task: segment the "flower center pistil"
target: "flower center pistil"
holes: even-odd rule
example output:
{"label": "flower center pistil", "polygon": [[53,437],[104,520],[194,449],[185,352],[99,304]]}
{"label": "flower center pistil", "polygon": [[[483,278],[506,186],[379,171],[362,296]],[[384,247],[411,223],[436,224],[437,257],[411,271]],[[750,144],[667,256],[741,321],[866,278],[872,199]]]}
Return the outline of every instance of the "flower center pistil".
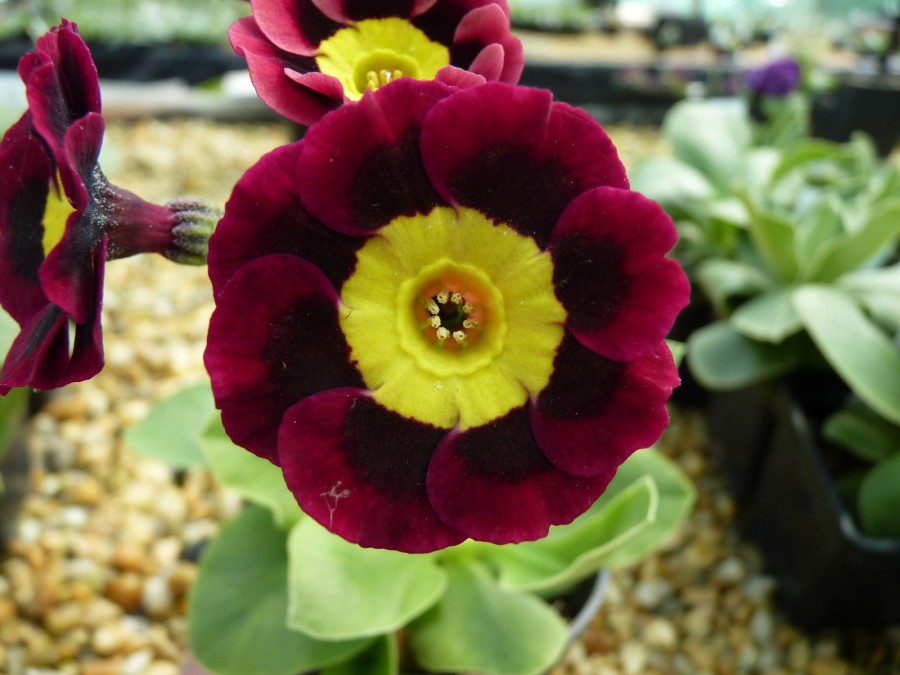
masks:
{"label": "flower center pistil", "polygon": [[475,330],[479,324],[473,316],[477,308],[466,300],[462,293],[443,288],[435,295],[425,300],[424,304],[430,316],[427,324],[423,328],[433,327],[438,344],[442,346],[447,339],[452,337],[455,342],[463,347],[467,347],[469,343],[467,332]]}
{"label": "flower center pistil", "polygon": [[397,17],[366,19],[338,31],[320,44],[316,62],[319,69],[322,73],[336,77],[341,83],[348,100],[359,100],[366,90],[375,90],[397,79],[408,76],[417,79],[433,79],[439,70],[450,63],[449,51],[444,45],[432,41],[420,30],[405,20]]}

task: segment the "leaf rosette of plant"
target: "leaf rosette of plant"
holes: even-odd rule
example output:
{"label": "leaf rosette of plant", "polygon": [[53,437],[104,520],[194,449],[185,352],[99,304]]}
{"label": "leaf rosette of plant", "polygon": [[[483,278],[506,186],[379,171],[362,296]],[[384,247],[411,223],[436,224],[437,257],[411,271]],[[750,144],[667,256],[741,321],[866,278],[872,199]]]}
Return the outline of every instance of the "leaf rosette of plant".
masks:
{"label": "leaf rosette of plant", "polygon": [[[895,338],[900,327],[900,266],[896,257],[900,238],[900,170],[894,165],[880,164],[868,139],[859,135],[846,145],[802,137],[779,147],[755,145],[753,128],[743,108],[710,101],[685,103],[673,109],[663,128],[676,156],[650,161],[634,173],[633,187],[660,201],[675,219],[682,234],[678,253],[687,266],[693,282],[708,300],[719,320],[697,331],[689,340],[687,362],[698,381],[711,390],[731,390],[803,369],[832,369],[857,396],[888,420],[900,422],[900,355]],[[663,188],[653,186],[661,171],[671,177]]]}
{"label": "leaf rosette of plant", "polygon": [[126,432],[126,440],[142,454],[171,461],[171,447],[196,449],[197,453],[179,453],[179,465],[206,464],[220,481],[246,498],[247,505],[210,543],[202,557],[198,577],[189,600],[190,644],[199,663],[218,675],[290,675],[309,671],[379,675],[413,671],[521,674],[545,672],[560,659],[569,641],[568,625],[553,602],[601,570],[634,564],[661,545],[681,523],[693,504],[694,488],[677,467],[653,448],[636,452],[623,464],[604,495],[588,511],[569,525],[553,527],[545,539],[520,544],[496,545],[471,541],[431,554],[415,554],[359,547],[331,533],[300,511],[277,467],[231,443],[213,406],[208,385],[198,385],[159,402],[146,419]]}
{"label": "leaf rosette of plant", "polygon": [[[785,608],[795,621],[809,625],[878,621],[896,614],[896,589],[888,589],[900,539],[900,468],[897,425],[900,421],[900,168],[879,161],[869,138],[859,135],[842,144],[806,137],[801,126],[772,146],[772,127],[759,134],[743,107],[732,102],[685,102],[673,108],[663,127],[675,155],[651,160],[633,172],[633,187],[662,202],[680,230],[680,257],[714,320],[695,331],[687,341],[687,363],[694,378],[707,389],[728,394],[709,397],[710,425],[727,479],[737,499],[745,504],[745,526],[754,532],[779,580]],[[786,379],[790,387],[768,386]],[[842,454],[835,444],[851,449]]]}

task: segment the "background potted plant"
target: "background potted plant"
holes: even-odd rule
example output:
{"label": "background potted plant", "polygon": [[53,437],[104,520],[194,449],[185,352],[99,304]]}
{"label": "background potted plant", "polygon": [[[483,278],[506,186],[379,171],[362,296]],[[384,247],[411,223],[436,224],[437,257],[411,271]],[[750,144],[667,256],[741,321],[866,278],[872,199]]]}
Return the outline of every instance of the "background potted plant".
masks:
{"label": "background potted plant", "polygon": [[[714,320],[691,333],[686,361],[694,378],[710,391],[710,425],[728,481],[745,509],[745,525],[757,537],[777,577],[784,605],[794,620],[810,625],[896,621],[900,616],[900,589],[893,579],[900,560],[900,545],[889,526],[862,534],[839,497],[835,481],[825,472],[826,458],[821,452],[823,422],[852,394],[879,417],[878,428],[900,422],[900,264],[896,258],[900,241],[900,169],[880,162],[869,139],[859,135],[844,145],[806,137],[802,107],[785,105],[760,128],[751,121],[743,100],[688,102],[675,107],[663,126],[675,156],[655,160],[636,171],[633,184],[663,202],[678,224],[682,235],[680,252],[695,286]],[[894,467],[893,453],[873,446],[861,451],[860,422],[853,417],[855,437],[850,439],[850,411],[830,422],[831,437],[850,442],[856,450],[889,462],[875,476]],[[877,521],[895,521],[900,482],[881,478],[865,483],[876,487]],[[654,189],[661,170],[674,179]]]}

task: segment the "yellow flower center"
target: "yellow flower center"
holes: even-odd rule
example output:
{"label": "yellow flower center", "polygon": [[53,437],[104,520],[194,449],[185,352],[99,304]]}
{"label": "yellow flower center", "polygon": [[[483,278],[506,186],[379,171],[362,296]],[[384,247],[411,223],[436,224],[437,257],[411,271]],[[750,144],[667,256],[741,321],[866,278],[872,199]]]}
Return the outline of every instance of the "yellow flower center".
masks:
{"label": "yellow flower center", "polygon": [[400,216],[378,231],[358,252],[356,269],[340,291],[343,308],[340,324],[366,385],[381,404],[399,414],[443,428],[480,426],[506,413],[540,393],[550,379],[555,352],[563,336],[565,311],[553,293],[551,255],[541,251],[532,239],[493,222],[473,209],[440,207],[426,215]]}
{"label": "yellow flower center", "polygon": [[65,196],[58,173],[53,184],[51,183],[44,212],[43,225],[42,248],[46,257],[62,238],[64,233],[69,215],[75,211]]}
{"label": "yellow flower center", "polygon": [[341,83],[346,96],[352,100],[359,100],[367,89],[374,90],[398,78],[433,79],[439,69],[449,64],[449,52],[445,46],[429,40],[424,33],[404,19],[392,17],[380,19],[367,19],[340,30],[320,44],[316,61],[320,72],[336,77]]}

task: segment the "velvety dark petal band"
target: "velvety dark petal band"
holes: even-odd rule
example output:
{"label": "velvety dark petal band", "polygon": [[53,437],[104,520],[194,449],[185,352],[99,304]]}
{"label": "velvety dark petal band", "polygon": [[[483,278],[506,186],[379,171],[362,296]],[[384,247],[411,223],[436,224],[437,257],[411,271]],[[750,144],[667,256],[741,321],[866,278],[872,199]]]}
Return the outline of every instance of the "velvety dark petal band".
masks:
{"label": "velvety dark petal band", "polygon": [[338,324],[338,300],[336,292],[323,274],[310,263],[291,255],[279,254],[256,259],[239,269],[220,293],[211,319],[204,359],[211,381],[216,404],[222,411],[223,424],[232,440],[254,453],[276,463],[277,430],[285,411],[300,400],[314,393],[340,386],[364,386],[350,359],[349,349]]}
{"label": "velvety dark petal band", "polygon": [[431,502],[443,521],[472,538],[500,544],[532,540],[545,536],[550,525],[568,523],[587,509],[601,494],[614,474],[617,466],[610,466],[608,472],[587,478],[573,476],[563,472],[550,463],[538,446],[532,433],[527,410],[523,406],[486,425],[461,432],[452,432],[442,443],[435,454],[428,472],[428,492]]}
{"label": "velvety dark petal band", "polygon": [[355,268],[356,252],[365,239],[348,237],[323,226],[306,211],[301,202],[295,182],[296,167],[302,145],[301,141],[274,150],[263,157],[243,175],[235,186],[224,213],[209,244],[208,267],[214,293],[218,297],[224,285],[239,268],[257,258],[276,253],[289,253],[306,259],[322,271],[335,288],[340,288]]}
{"label": "velvety dark petal band", "polygon": [[583,476],[604,475],[615,470],[633,451],[650,446],[656,441],[669,421],[665,403],[680,380],[672,356],[665,342],[659,343],[655,349],[633,361],[625,363],[611,361],[595,353],[567,334],[558,350],[550,382],[541,393],[531,411],[532,427],[539,446],[554,465],[569,473]]}
{"label": "velvety dark petal band", "polygon": [[288,410],[281,425],[278,440],[279,461],[288,487],[293,493],[303,511],[332,531],[350,541],[367,547],[390,548],[410,553],[424,553],[459,543],[466,537],[441,521],[428,501],[426,475],[433,452],[446,432],[426,424],[402,417],[378,405],[366,392],[356,389],[335,389],[306,398]]}
{"label": "velvety dark petal band", "polygon": [[316,67],[312,58],[294,56],[274,46],[262,33],[251,16],[236,21],[229,29],[229,38],[236,53],[246,59],[252,83],[261,99],[276,112],[299,124],[311,124],[328,112],[340,106],[344,99],[342,86],[336,78],[316,72],[308,72]]}
{"label": "velvety dark petal band", "polygon": [[341,28],[341,24],[328,18],[309,0],[297,2],[286,2],[279,0],[251,0],[253,17],[262,33],[278,48],[292,54],[315,57],[319,43],[328,38]]}
{"label": "velvety dark petal band", "polygon": [[677,262],[663,257],[676,241],[676,230],[670,218],[657,203],[629,190],[601,187],[584,193],[574,200],[561,216],[549,245],[554,261],[554,284],[556,294],[568,312],[567,326],[583,344],[600,354],[614,360],[627,361],[655,348],[671,328],[678,313],[689,301],[690,287],[686,276]]}
{"label": "velvety dark petal band", "polygon": [[42,310],[48,301],[39,284],[39,270],[44,258],[42,243],[44,211],[51,184],[55,176],[55,167],[46,147],[40,139],[33,135],[27,117],[23,118],[7,132],[0,147],[0,166],[7,167],[4,180],[0,181],[0,304],[20,325],[29,321],[32,315]]}
{"label": "velvety dark petal band", "polygon": [[54,388],[59,378],[58,374],[64,372],[69,355],[68,318],[59,308],[47,303],[42,310],[36,313],[21,325],[21,330],[11,346],[3,364],[0,376],[0,388],[7,390],[11,387],[28,386],[45,389]]}
{"label": "velvety dark petal band", "polygon": [[436,0],[311,0],[325,15],[344,24],[365,19],[390,17],[394,16],[406,19],[422,13],[431,6],[435,4]]}
{"label": "velvety dark petal band", "polygon": [[552,103],[551,92],[491,82],[479,88],[461,91],[434,106],[423,123],[421,146],[426,169],[440,195],[450,202],[477,209],[496,221],[506,223],[544,247],[561,213],[578,194],[601,185],[627,187],[625,171],[610,140],[600,125],[584,113],[564,104]]}
{"label": "velvety dark petal band", "polygon": [[298,163],[297,182],[303,202],[311,213],[327,225],[342,233],[353,236],[365,236],[399,216],[430,212],[436,206],[444,203],[436,193],[425,172],[419,152],[419,137],[422,120],[435,103],[456,90],[436,81],[420,81],[402,78],[374,92],[368,92],[358,103],[345,105],[312,127],[305,137],[303,151]]}

